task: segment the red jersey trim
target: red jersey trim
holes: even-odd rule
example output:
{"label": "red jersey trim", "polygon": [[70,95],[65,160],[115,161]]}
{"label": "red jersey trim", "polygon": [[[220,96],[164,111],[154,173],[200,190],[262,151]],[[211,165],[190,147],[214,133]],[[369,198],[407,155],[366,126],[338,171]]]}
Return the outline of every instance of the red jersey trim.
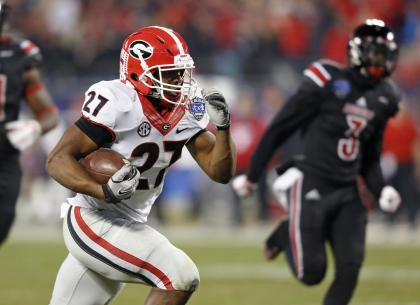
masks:
{"label": "red jersey trim", "polygon": [[38,119],[43,117],[45,115],[49,113],[56,113],[58,112],[58,108],[52,105],[51,106],[47,106],[43,108],[40,110],[35,114]]}
{"label": "red jersey trim", "polygon": [[144,96],[138,93],[138,96],[144,113],[146,117],[149,121],[161,134],[166,135],[172,130],[183,117],[185,113],[185,106],[180,105],[173,109],[167,118],[162,117],[155,108],[149,100]]}
{"label": "red jersey trim", "polygon": [[36,93],[37,93],[45,88],[45,85],[43,83],[39,83],[39,84],[34,85],[26,88],[25,91],[25,96],[28,97]]}

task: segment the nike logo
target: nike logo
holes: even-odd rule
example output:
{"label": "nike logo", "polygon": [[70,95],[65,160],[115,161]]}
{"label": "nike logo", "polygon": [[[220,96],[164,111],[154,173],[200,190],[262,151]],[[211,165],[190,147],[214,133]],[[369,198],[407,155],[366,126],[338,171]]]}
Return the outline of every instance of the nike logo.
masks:
{"label": "nike logo", "polygon": [[131,193],[131,190],[127,190],[123,191],[119,190],[118,193],[120,195],[125,195]]}
{"label": "nike logo", "polygon": [[177,128],[176,131],[177,134],[182,132],[190,128],[187,127],[185,128]]}

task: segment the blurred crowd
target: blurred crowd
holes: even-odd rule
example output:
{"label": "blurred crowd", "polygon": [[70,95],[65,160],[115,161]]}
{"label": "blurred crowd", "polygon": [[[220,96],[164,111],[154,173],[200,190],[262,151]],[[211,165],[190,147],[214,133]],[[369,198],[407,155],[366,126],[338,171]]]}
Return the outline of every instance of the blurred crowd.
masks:
{"label": "blurred crowd", "polygon": [[[206,84],[220,84],[222,90],[226,90],[233,110],[232,131],[238,147],[238,173],[246,171],[249,159],[266,125],[297,86],[304,67],[317,58],[327,58],[346,64],[347,40],[353,28],[367,18],[379,18],[384,20],[395,33],[400,45],[399,65],[393,77],[403,90],[403,104],[401,113],[390,122],[385,137],[383,164],[385,175],[402,193],[404,204],[400,214],[393,218],[387,218],[390,224],[401,219],[415,226],[419,223],[420,198],[418,192],[420,184],[420,146],[418,140],[420,112],[420,56],[416,53],[420,46],[420,0],[180,0],[176,1],[158,0],[11,0],[11,30],[19,32],[40,46],[45,57],[44,72],[50,90],[63,113],[63,125],[70,123],[78,116],[83,93],[91,83],[104,79],[118,78],[119,54],[122,42],[127,34],[140,27],[150,25],[160,25],[172,28],[181,33],[188,43],[197,67],[197,75]],[[179,196],[192,203],[194,213],[199,214],[204,208],[200,206],[207,196],[186,189],[205,189],[209,187],[199,185],[186,161],[177,166],[169,178],[162,201]],[[259,209],[255,216],[261,220],[271,219],[278,211],[263,183],[258,196]],[[226,195],[225,201],[231,202],[230,221],[235,224],[242,224],[244,203],[232,194],[218,192]],[[35,153],[24,156],[29,184],[44,170],[35,160],[43,160]],[[280,162],[299,150],[299,140],[296,136],[279,153],[273,163]],[[188,184],[179,183],[179,177],[185,178]]]}

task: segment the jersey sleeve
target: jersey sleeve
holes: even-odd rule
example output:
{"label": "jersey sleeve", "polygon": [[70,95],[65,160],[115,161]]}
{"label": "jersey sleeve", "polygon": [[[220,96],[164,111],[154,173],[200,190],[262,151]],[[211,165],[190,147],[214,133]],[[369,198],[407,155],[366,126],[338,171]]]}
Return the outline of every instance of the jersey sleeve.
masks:
{"label": "jersey sleeve", "polygon": [[43,58],[40,50],[39,47],[29,40],[25,39],[21,41],[20,40],[19,45],[25,57],[25,69],[29,69],[33,67],[37,67],[41,65],[42,63]]}
{"label": "jersey sleeve", "polygon": [[[100,83],[97,83],[92,86],[86,91],[83,105],[81,110],[83,119],[78,121],[76,125],[84,131],[97,145],[104,143],[97,143],[97,139],[108,139],[115,140],[115,130],[114,132],[116,117],[116,113],[118,113],[114,106],[116,102],[115,96],[109,88]],[[104,134],[100,137],[97,135],[102,133],[102,130]],[[106,138],[105,133],[110,136]],[[93,128],[88,128],[90,126]]]}
{"label": "jersey sleeve", "polygon": [[369,142],[369,144],[364,146],[362,153],[361,172],[360,170],[361,176],[365,178],[366,184],[368,188],[372,193],[377,200],[380,195],[381,190],[385,185],[385,181],[380,164],[380,160],[382,148],[384,131],[386,122],[379,128],[378,128],[372,138]]}
{"label": "jersey sleeve", "polygon": [[386,94],[389,100],[388,107],[388,116],[391,117],[395,116],[398,113],[399,109],[399,104],[402,98],[402,94],[400,89],[398,87],[391,79],[387,80],[387,87]]}
{"label": "jersey sleeve", "polygon": [[396,115],[399,109],[399,103],[401,99],[401,93],[397,85],[390,80],[386,80],[387,85],[383,95],[379,99],[386,105],[387,117],[383,120],[381,122],[372,138],[369,142],[369,145],[365,145],[362,153],[361,174],[365,179],[367,186],[377,200],[379,198],[381,190],[385,185],[385,181],[380,164],[380,160],[382,149],[385,129],[389,118]]}
{"label": "jersey sleeve", "polygon": [[320,61],[316,61],[311,64],[305,69],[303,73],[304,77],[303,82],[306,86],[310,87],[313,86],[321,88],[324,88],[328,84],[331,79],[331,75],[329,71],[328,70],[327,65],[324,64]]}
{"label": "jersey sleeve", "polygon": [[305,76],[296,93],[290,97],[281,111],[277,113],[268,127],[258,145],[252,157],[248,175],[249,180],[253,182],[257,182],[262,174],[275,151],[280,146],[293,134],[298,130],[302,130],[305,127],[318,115],[320,107],[325,97],[325,85],[318,77],[315,82],[314,79],[305,75],[309,68],[304,71]]}

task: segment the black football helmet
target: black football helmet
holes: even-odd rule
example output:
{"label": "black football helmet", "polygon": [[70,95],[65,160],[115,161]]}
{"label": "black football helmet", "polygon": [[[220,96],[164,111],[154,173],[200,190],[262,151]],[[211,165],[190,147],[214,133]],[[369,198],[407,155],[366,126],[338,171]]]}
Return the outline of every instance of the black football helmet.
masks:
{"label": "black football helmet", "polygon": [[372,80],[378,80],[391,75],[396,66],[398,55],[398,47],[393,33],[385,24],[382,20],[374,19],[367,19],[364,23],[358,26],[354,31],[348,43],[348,58],[350,66],[359,71],[364,76]]}

